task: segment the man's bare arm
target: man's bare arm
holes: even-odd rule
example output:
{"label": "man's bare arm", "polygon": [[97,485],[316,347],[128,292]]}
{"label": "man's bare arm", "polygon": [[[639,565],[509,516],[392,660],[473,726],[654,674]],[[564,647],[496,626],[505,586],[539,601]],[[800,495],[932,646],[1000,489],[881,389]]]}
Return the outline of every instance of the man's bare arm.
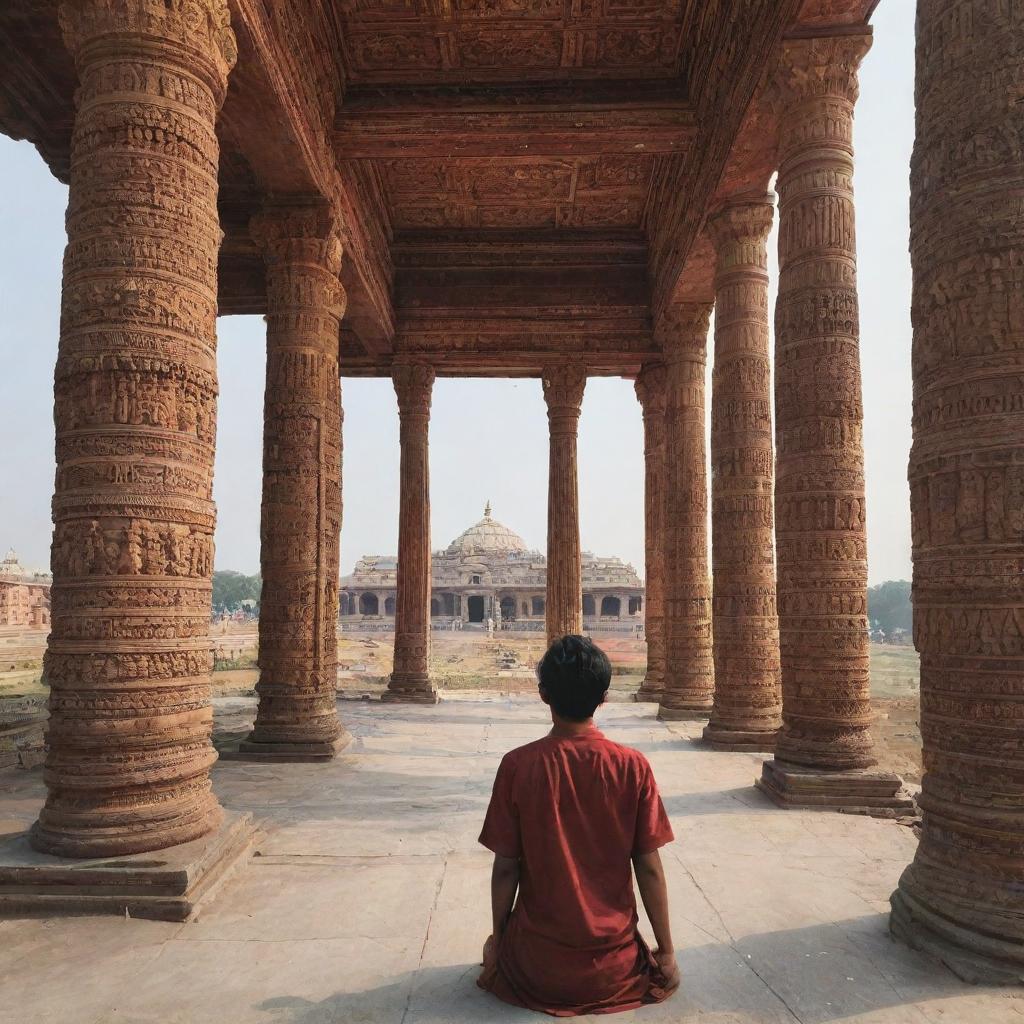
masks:
{"label": "man's bare arm", "polygon": [[492,924],[492,934],[496,940],[502,935],[513,905],[518,888],[520,876],[520,864],[518,858],[508,858],[495,854],[491,880]]}
{"label": "man's bare arm", "polygon": [[680,983],[671,933],[667,887],[659,852],[655,850],[649,853],[637,855],[632,858],[634,871],[644,907],[653,929],[657,945],[655,956],[671,988],[675,988]]}

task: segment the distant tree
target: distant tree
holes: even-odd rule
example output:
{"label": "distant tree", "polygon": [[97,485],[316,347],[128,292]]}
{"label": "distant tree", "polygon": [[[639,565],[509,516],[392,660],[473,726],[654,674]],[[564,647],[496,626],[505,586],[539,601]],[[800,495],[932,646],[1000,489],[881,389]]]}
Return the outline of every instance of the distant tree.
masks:
{"label": "distant tree", "polygon": [[214,571],[212,585],[212,602],[214,611],[220,613],[231,613],[239,610],[245,601],[254,601],[258,609],[261,587],[261,578],[259,574],[251,576],[231,570]]}
{"label": "distant tree", "polygon": [[912,628],[911,582],[904,580],[884,582],[868,589],[868,618],[872,625],[889,635],[899,628],[909,632]]}

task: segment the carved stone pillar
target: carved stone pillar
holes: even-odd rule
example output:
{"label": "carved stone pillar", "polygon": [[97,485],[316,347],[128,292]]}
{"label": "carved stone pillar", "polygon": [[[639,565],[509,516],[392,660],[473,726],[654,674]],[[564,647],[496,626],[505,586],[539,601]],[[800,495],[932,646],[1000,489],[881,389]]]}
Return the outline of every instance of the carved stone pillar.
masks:
{"label": "carved stone pillar", "polygon": [[548,644],[567,634],[580,634],[582,630],[582,572],[580,540],[577,455],[578,423],[586,380],[585,369],[572,364],[546,368],[542,377],[543,391],[548,410],[550,438],[548,502],[548,527],[546,595],[546,629]]}
{"label": "carved stone pillar", "polygon": [[395,365],[392,375],[400,413],[400,498],[394,660],[393,671],[383,700],[436,704],[438,697],[429,680],[428,665],[430,638],[431,571],[429,461],[428,435],[432,388],[435,376],[433,368],[424,364]]}
{"label": "carved stone pillar", "polygon": [[643,365],[635,386],[642,409],[644,428],[645,482],[645,631],[647,650],[647,669],[645,677],[636,695],[636,700],[659,702],[664,688],[665,656],[663,597],[665,560],[664,549],[665,470],[666,426],[665,422],[666,370],[661,362]]}
{"label": "carved stone pillar", "polygon": [[705,425],[705,382],[707,338],[712,307],[707,303],[674,305],[658,322],[658,337],[666,367],[666,457],[664,627],[666,650],[664,688],[658,717],[673,720],[700,720],[710,716],[714,687],[710,582],[708,570],[707,497]]}
{"label": "carved stone pillar", "polygon": [[711,219],[709,226],[717,254],[714,358],[711,427],[713,618],[715,682],[714,707],[703,738],[718,749],[772,751],[781,721],[781,703],[778,624],[776,606],[773,517],[773,453],[768,313],[767,239],[773,220],[773,204],[768,197],[729,204]]}
{"label": "carved stone pillar", "polygon": [[249,231],[264,255],[267,286],[267,347],[261,535],[262,587],[259,626],[259,703],[253,731],[240,747],[240,754],[270,759],[317,761],[332,758],[349,738],[337,717],[337,606],[341,512],[341,404],[338,359],[339,323],[345,309],[345,294],[339,279],[342,251],[336,220],[326,203],[270,207],[253,218]]}
{"label": "carved stone pillar", "polygon": [[868,645],[864,467],[854,213],[852,130],[858,66],[870,42],[869,35],[787,41],[779,73],[781,100],[779,191],[779,291],[775,317],[776,473],[776,534],[778,603],[783,693],[783,727],[778,736],[775,761],[765,762],[760,786],[777,802],[787,805],[839,806],[882,811],[906,807],[896,775],[870,771],[876,762],[872,748]]}
{"label": "carved stone pillar", "polygon": [[44,668],[51,687],[46,768],[47,799],[31,837],[41,851],[72,857],[113,857],[170,847],[208,834],[223,820],[207,774],[215,760],[208,686],[213,657],[209,631],[215,512],[212,497],[217,388],[215,337],[219,227],[217,208],[218,145],[213,126],[237,52],[224,0],[196,2],[187,17],[176,7],[81,0],[60,5],[61,26],[79,75],[73,136],[59,352],[55,376],[56,490],[54,501],[52,627]]}
{"label": "carved stone pillar", "polygon": [[921,726],[925,772],[919,803],[924,816],[921,842],[893,897],[892,930],[913,946],[928,950],[970,982],[1024,982],[1024,630],[1024,408],[1020,399],[1024,369],[1024,73],[1024,6],[971,0],[958,6],[954,32],[948,4],[919,0],[917,12],[917,136],[911,170],[911,251],[913,270],[914,439],[910,462],[914,574],[914,634],[921,661]]}

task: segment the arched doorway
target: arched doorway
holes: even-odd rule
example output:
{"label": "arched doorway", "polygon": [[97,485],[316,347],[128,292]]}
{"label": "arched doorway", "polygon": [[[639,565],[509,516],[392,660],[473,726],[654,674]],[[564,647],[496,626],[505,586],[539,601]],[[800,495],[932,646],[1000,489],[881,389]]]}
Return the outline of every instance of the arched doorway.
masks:
{"label": "arched doorway", "polygon": [[371,593],[363,593],[359,599],[359,610],[360,614],[365,615],[375,616],[379,614],[379,602],[377,596]]}
{"label": "arched doorway", "polygon": [[601,616],[616,617],[620,616],[621,612],[621,602],[618,597],[611,595],[607,595],[602,598],[601,605]]}
{"label": "arched doorway", "polygon": [[515,621],[516,617],[516,602],[514,597],[506,596],[501,599],[500,606],[501,617],[502,621]]}
{"label": "arched doorway", "polygon": [[430,613],[432,617],[437,617],[441,615],[441,603],[438,598],[431,598],[430,607]]}
{"label": "arched doorway", "polygon": [[480,595],[472,595],[467,598],[468,621],[472,623],[482,623],[485,618],[485,604],[484,597]]}
{"label": "arched doorway", "polygon": [[384,614],[390,616],[395,615],[396,609],[396,599],[393,597],[386,597],[384,604]]}
{"label": "arched doorway", "polygon": [[532,597],[532,615],[535,617],[539,617],[545,615],[545,599],[542,597]]}
{"label": "arched doorway", "polygon": [[642,598],[639,596],[634,596],[629,599],[628,611],[630,615],[640,614],[642,608]]}
{"label": "arched doorway", "polygon": [[593,595],[585,594],[583,597],[583,603],[582,608],[584,616],[594,616],[596,613],[596,605]]}

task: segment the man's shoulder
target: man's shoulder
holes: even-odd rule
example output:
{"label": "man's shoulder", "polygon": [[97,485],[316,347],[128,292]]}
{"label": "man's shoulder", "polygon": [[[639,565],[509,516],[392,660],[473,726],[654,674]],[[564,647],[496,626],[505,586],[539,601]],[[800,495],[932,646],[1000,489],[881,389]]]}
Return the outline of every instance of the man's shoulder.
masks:
{"label": "man's shoulder", "polygon": [[644,772],[650,770],[649,762],[646,756],[640,751],[632,747],[622,744],[603,736],[603,745],[609,755],[624,764],[628,764],[635,767],[639,771]]}

